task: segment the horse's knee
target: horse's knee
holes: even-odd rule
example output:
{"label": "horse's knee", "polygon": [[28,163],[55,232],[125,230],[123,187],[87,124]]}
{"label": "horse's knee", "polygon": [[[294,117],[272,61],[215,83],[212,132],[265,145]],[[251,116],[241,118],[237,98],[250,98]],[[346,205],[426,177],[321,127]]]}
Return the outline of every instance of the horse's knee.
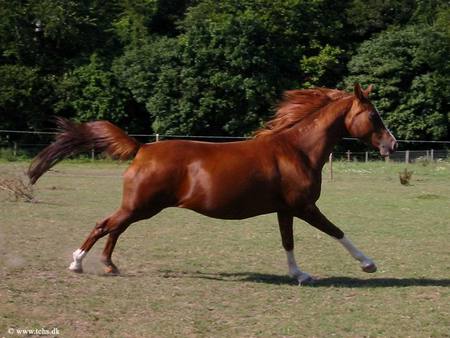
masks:
{"label": "horse's knee", "polygon": [[100,237],[107,234],[108,233],[107,226],[109,219],[110,218],[107,218],[101,221],[97,222],[96,223],[93,232],[95,236],[100,236]]}
{"label": "horse's knee", "polygon": [[94,230],[94,236],[97,237],[102,237],[108,233],[108,230],[103,226],[99,226],[97,225]]}

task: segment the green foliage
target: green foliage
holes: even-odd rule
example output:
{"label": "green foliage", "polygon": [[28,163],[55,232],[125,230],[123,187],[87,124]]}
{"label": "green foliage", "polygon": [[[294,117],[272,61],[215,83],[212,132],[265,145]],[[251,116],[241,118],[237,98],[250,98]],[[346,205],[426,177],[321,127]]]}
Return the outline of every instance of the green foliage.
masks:
{"label": "green foliage", "polygon": [[78,67],[74,71],[66,73],[63,78],[59,83],[57,89],[60,99],[55,108],[58,113],[63,112],[63,115],[67,115],[67,110],[71,110],[77,120],[81,121],[98,120],[108,120],[118,123],[125,117],[125,105],[127,98],[127,93],[119,87],[113,73],[109,69],[105,63],[95,54],[91,56],[90,63],[86,65]]}
{"label": "green foliage", "polygon": [[97,0],[87,2],[60,0],[22,1],[2,1],[0,3],[0,12],[2,19],[0,26],[0,50],[10,63],[17,63],[41,68],[47,74],[61,74],[72,64],[76,64],[88,56],[95,50],[107,50],[110,54],[114,43],[110,28],[111,17],[117,14],[114,5],[110,6],[103,1]]}
{"label": "green foliage", "polygon": [[382,31],[394,24],[403,24],[407,23],[415,12],[417,4],[417,0],[373,0],[369,1],[363,0],[352,0],[350,5],[346,10],[349,23],[356,34],[367,37],[376,32]]}
{"label": "green foliage", "polygon": [[[138,102],[143,102],[154,120],[153,126],[156,131],[167,133],[238,134],[247,133],[256,128],[271,112],[271,108],[282,90],[299,85],[303,76],[300,61],[305,55],[314,54],[320,49],[320,40],[333,38],[324,29],[323,24],[337,25],[338,13],[333,13],[319,23],[318,18],[326,1],[319,1],[312,4],[305,1],[280,1],[275,7],[271,1],[255,1],[204,1],[189,9],[186,17],[180,24],[183,33],[174,38],[152,39],[139,46],[130,48],[116,64],[115,68],[119,78],[124,81]],[[341,50],[327,45],[317,61],[312,61],[305,66],[307,72],[323,79],[327,68],[337,63],[335,56]],[[314,69],[308,64],[317,63]]]}
{"label": "green foliage", "polygon": [[449,137],[449,118],[447,113],[449,108],[450,86],[448,76],[450,69],[448,59],[450,48],[450,41],[444,33],[434,27],[426,25],[415,25],[404,28],[395,28],[382,33],[374,38],[363,43],[356,54],[349,63],[350,76],[345,79],[346,83],[349,87],[356,81],[364,83],[373,83],[378,89],[375,94],[375,100],[380,110],[386,113],[388,122],[394,131],[400,138],[417,139],[444,139]]}
{"label": "green foliage", "polygon": [[448,111],[449,103],[449,85],[442,76],[436,73],[429,73],[420,76],[416,76],[412,82],[409,92],[407,92],[399,105],[394,112],[390,115],[388,120],[396,129],[399,136],[409,139],[419,138],[436,139],[442,139],[449,135],[449,115],[444,113]]}
{"label": "green foliage", "polygon": [[0,0],[0,128],[37,129],[51,127],[50,119],[55,113],[80,120],[109,119],[134,132],[153,132],[179,134],[248,135],[272,114],[272,108],[285,89],[319,86],[336,87],[339,83],[351,84],[354,80],[377,85],[377,101],[380,108],[389,112],[388,120],[401,137],[416,138],[422,137],[444,139],[448,137],[448,46],[450,39],[448,2],[441,0],[349,0],[345,1],[317,0],[171,0],[114,0],[106,2],[102,0],[79,1],[69,0]]}
{"label": "green foliage", "polygon": [[0,129],[19,129],[40,128],[45,117],[47,100],[51,99],[51,85],[47,78],[39,76],[38,69],[21,65],[0,65]]}
{"label": "green foliage", "polygon": [[336,70],[335,69],[339,66],[339,57],[343,54],[343,50],[338,47],[333,47],[327,44],[320,51],[318,55],[307,57],[305,55],[301,61],[301,68],[306,76],[303,86],[308,87],[326,86],[326,79],[331,77],[328,75]]}
{"label": "green foliage", "polygon": [[170,36],[175,35],[178,31],[175,24],[184,16],[186,8],[193,1],[187,0],[173,0],[169,1],[159,0],[122,0],[118,2],[118,6],[121,10],[121,13],[113,22],[114,31],[122,42],[127,45],[137,47],[146,40],[149,36],[154,35]]}
{"label": "green foliage", "polygon": [[39,33],[45,39],[53,42],[56,47],[63,48],[69,48],[73,50],[80,47],[82,42],[80,36],[86,28],[95,26],[95,19],[86,12],[83,11],[82,4],[78,1],[48,0],[42,0],[37,2],[31,2],[29,6],[32,14],[35,18],[32,22],[34,26],[34,32],[39,38]]}
{"label": "green foliage", "polygon": [[[113,67],[114,73],[119,80],[129,91],[136,102],[145,106],[151,117],[154,126],[153,131],[160,132],[168,130],[166,127],[158,127],[158,116],[165,116],[168,118],[174,118],[176,106],[173,102],[169,101],[169,97],[157,97],[157,90],[163,90],[167,82],[166,78],[172,74],[176,79],[178,66],[177,65],[177,40],[172,38],[161,38],[153,41],[145,41],[139,46],[127,50],[121,58],[117,59]],[[161,99],[161,110],[156,110],[152,109],[152,100],[157,100]],[[167,92],[171,88],[165,88]]]}
{"label": "green foliage", "polygon": [[411,21],[413,23],[433,25],[436,21],[436,17],[440,15],[439,13],[444,10],[444,11],[449,9],[449,2],[445,0],[415,0],[416,5],[415,10],[412,16]]}
{"label": "green foliage", "polygon": [[31,54],[36,50],[37,46],[33,36],[33,25],[31,16],[23,2],[18,0],[0,0],[0,15],[3,20],[0,20],[0,42],[1,60],[16,60],[23,64],[29,63],[30,54]]}
{"label": "green foliage", "polygon": [[152,17],[156,13],[157,7],[157,0],[147,0],[133,1],[125,0],[120,3],[123,9],[122,14],[114,21],[113,26],[116,33],[123,43],[136,45],[141,41],[146,39],[148,35],[148,26]]}

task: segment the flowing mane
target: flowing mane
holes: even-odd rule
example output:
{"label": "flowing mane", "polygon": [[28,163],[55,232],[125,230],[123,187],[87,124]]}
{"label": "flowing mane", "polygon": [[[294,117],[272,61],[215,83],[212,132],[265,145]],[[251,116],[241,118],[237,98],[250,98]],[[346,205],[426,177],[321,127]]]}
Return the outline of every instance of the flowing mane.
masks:
{"label": "flowing mane", "polygon": [[284,92],[282,99],[277,106],[274,118],[268,121],[263,128],[259,130],[255,133],[255,137],[273,134],[289,128],[301,121],[306,117],[318,112],[324,107],[330,103],[344,97],[348,97],[350,94],[339,90],[324,88],[313,88],[315,89],[293,90]]}

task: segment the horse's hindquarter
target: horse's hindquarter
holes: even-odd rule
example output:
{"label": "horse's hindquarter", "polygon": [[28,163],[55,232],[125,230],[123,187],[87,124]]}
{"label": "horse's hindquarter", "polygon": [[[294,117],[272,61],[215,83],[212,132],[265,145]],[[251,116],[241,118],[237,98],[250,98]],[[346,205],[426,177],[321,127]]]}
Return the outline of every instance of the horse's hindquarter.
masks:
{"label": "horse's hindquarter", "polygon": [[230,219],[239,219],[277,211],[281,205],[278,191],[279,183],[275,164],[271,157],[270,149],[261,146],[260,142],[250,141],[226,143],[215,143],[180,141],[170,141],[150,144],[143,147],[125,176],[125,186],[130,185],[133,189],[128,189],[131,194],[136,194],[135,189],[139,190],[139,199],[145,199],[148,205],[161,205],[161,207],[176,206],[190,209],[211,217]]}

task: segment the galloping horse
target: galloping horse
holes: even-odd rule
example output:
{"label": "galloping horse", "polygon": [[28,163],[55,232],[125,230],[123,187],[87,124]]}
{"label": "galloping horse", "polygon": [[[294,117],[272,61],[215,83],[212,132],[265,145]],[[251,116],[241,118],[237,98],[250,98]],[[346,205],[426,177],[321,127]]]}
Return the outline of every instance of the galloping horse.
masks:
{"label": "galloping horse", "polygon": [[293,218],[297,217],[338,240],[359,263],[364,272],[376,272],[376,265],[372,260],[355,247],[339,228],[329,221],[315,205],[320,195],[322,169],[334,145],[344,136],[351,136],[362,140],[377,148],[382,156],[387,156],[397,148],[396,139],[385,126],[378,112],[369,100],[370,86],[364,91],[359,84],[355,84],[354,93],[322,88],[287,91],[278,106],[275,116],[252,139],[240,142],[214,143],[178,140],[165,141],[142,145],[110,122],[100,121],[78,124],[61,118],[57,120],[60,131],[54,142],[37,155],[30,166],[28,174],[32,185],[51,167],[67,156],[90,149],[95,149],[121,159],[134,159],[124,174],[123,197],[121,206],[111,215],[97,224],[79,249],[75,251],[69,269],[76,272],[82,272],[82,260],[97,240],[109,234],[101,259],[107,273],[115,274],[119,271],[112,261],[111,256],[119,236],[134,222],[152,217],[166,207],[187,208],[208,216],[223,219],[242,219],[268,213],[277,213],[282,242],[287,255],[289,274],[303,284],[312,280],[309,274],[299,269],[294,257]]}

